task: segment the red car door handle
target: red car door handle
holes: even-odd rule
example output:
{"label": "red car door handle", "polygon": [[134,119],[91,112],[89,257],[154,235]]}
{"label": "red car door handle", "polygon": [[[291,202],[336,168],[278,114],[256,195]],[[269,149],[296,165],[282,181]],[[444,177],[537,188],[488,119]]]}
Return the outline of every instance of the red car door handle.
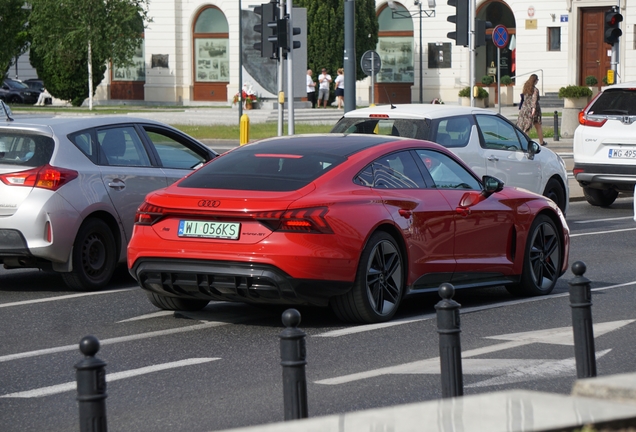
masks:
{"label": "red car door handle", "polygon": [[456,209],[456,213],[458,213],[460,215],[465,217],[471,214],[471,210],[469,208],[457,207]]}
{"label": "red car door handle", "polygon": [[412,213],[410,210],[404,209],[400,209],[398,212],[401,216],[407,219],[408,219],[411,217]]}

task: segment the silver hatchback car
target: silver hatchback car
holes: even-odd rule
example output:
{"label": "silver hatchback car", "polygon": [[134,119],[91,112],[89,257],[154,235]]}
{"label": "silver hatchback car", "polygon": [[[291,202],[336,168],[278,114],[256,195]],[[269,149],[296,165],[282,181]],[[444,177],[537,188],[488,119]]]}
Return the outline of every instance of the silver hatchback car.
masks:
{"label": "silver hatchback car", "polygon": [[215,152],[196,140],[169,126],[155,121],[130,117],[99,116],[32,118],[13,119],[9,108],[0,101],[0,260],[6,269],[19,268],[40,268],[60,272],[67,285],[78,290],[98,290],[108,283],[118,263],[125,263],[127,243],[132,234],[135,212],[148,192],[165,187],[217,156]]}

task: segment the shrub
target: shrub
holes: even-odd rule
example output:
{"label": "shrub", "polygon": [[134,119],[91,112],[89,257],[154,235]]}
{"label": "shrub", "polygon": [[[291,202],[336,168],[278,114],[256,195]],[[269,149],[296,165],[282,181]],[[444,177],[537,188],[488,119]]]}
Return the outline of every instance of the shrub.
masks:
{"label": "shrub", "polygon": [[486,85],[490,85],[494,83],[494,78],[490,75],[484,75],[481,80],[482,84]]}
{"label": "shrub", "polygon": [[[488,98],[489,94],[485,89],[481,87],[477,87],[478,89],[478,94],[476,98],[479,99],[483,99]],[[465,87],[459,91],[458,96],[462,97],[466,97],[470,98],[471,94],[470,91],[470,87]]]}
{"label": "shrub", "polygon": [[500,82],[501,85],[510,85],[514,84],[514,83],[512,79],[509,75],[506,75],[501,77]]}
{"label": "shrub", "polygon": [[588,86],[594,86],[598,84],[598,81],[596,77],[592,75],[590,75],[585,78],[585,84]]}
{"label": "shrub", "polygon": [[571,98],[588,97],[592,97],[592,90],[585,86],[579,86],[571,85],[566,87],[562,87],[559,89],[558,98]]}

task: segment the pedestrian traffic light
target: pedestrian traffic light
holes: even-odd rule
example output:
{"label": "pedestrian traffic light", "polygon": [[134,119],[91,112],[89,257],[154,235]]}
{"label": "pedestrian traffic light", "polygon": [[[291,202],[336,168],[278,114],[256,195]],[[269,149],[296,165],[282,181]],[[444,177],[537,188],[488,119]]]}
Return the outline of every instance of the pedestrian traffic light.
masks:
{"label": "pedestrian traffic light", "polygon": [[253,29],[256,33],[260,33],[260,42],[254,43],[254,49],[260,52],[261,57],[272,58],[278,58],[278,49],[277,26],[279,11],[278,6],[274,3],[265,3],[254,8],[254,13],[260,16],[260,23],[255,25]]}
{"label": "pedestrian traffic light", "polygon": [[447,37],[456,41],[455,45],[465,46],[465,47],[469,46],[469,0],[448,0],[447,4],[456,8],[456,15],[452,15],[447,18],[448,23],[449,22],[455,23],[455,31],[447,33]]}
{"label": "pedestrian traffic light", "polygon": [[618,10],[614,8],[605,12],[604,31],[604,42],[613,45],[618,42],[619,38],[622,34],[619,24],[623,21],[623,16],[617,11]]}
{"label": "pedestrian traffic light", "polygon": [[278,46],[282,48],[287,52],[293,49],[300,48],[302,42],[293,40],[293,36],[301,34],[301,29],[297,27],[290,28],[290,21],[288,15],[283,18],[278,20],[277,30]]}
{"label": "pedestrian traffic light", "polygon": [[487,35],[486,30],[493,27],[491,22],[479,19],[475,19],[475,28],[476,34],[475,47],[485,46],[487,42],[492,41],[492,33]]}

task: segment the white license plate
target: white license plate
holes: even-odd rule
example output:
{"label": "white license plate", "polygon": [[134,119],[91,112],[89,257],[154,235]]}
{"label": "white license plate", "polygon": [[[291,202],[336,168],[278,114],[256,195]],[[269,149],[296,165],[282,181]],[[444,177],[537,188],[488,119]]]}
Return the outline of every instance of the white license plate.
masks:
{"label": "white license plate", "polygon": [[608,156],[609,158],[632,159],[636,159],[636,150],[632,149],[614,149],[610,148],[608,151]]}
{"label": "white license plate", "polygon": [[196,237],[203,238],[228,239],[235,240],[239,238],[240,228],[240,223],[216,222],[196,221],[182,220],[179,222],[178,237]]}

